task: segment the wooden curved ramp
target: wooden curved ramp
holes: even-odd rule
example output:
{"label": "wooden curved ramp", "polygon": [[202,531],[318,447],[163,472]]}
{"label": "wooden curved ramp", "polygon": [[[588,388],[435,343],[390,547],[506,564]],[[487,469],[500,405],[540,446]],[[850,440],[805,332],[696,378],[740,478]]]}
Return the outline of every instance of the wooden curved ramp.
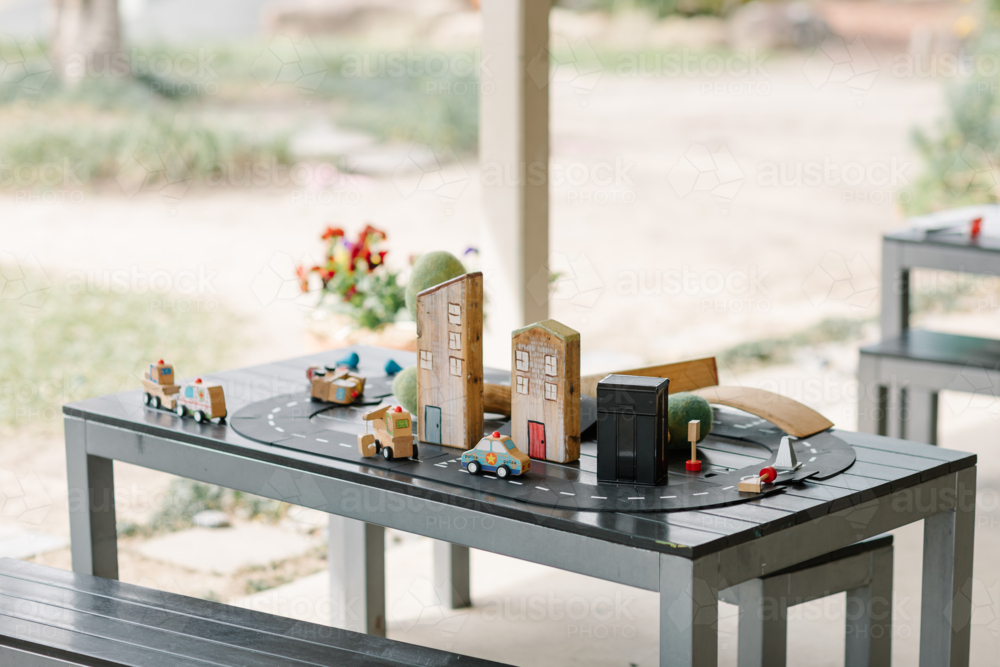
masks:
{"label": "wooden curved ramp", "polygon": [[779,394],[761,389],[736,386],[714,386],[696,389],[691,392],[704,398],[710,403],[729,406],[755,415],[771,422],[787,433],[797,438],[805,438],[830,428],[834,425],[831,421],[812,409],[794,400]]}

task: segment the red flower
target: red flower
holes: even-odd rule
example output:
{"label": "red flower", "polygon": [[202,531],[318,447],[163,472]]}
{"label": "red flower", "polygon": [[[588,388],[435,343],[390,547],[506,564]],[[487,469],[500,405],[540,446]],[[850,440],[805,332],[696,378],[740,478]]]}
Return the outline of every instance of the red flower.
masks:
{"label": "red flower", "polygon": [[308,292],[308,273],[302,265],[298,265],[296,268],[296,274],[298,278],[300,288],[302,292]]}
{"label": "red flower", "polygon": [[322,235],[322,240],[328,240],[332,238],[338,238],[344,236],[344,231],[340,228],[336,228],[328,226]]}

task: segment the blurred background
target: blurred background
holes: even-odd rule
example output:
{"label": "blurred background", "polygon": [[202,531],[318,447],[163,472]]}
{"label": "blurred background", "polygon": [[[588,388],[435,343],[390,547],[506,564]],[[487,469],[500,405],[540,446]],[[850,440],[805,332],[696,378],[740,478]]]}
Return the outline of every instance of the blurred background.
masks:
{"label": "blurred background", "polygon": [[[243,366],[361,342],[413,350],[414,331],[401,299],[413,260],[427,251],[449,250],[471,270],[483,265],[484,186],[495,176],[479,161],[481,74],[492,65],[481,52],[484,21],[475,0],[0,0],[0,554],[69,568],[61,404],[138,386],[137,373],[150,359],[169,358],[183,375]],[[582,332],[583,374],[716,354],[724,380],[776,390],[820,410],[841,428],[855,428],[857,348],[878,338],[881,234],[905,226],[908,216],[970,204],[996,203],[1000,152],[1000,7],[993,2],[953,0],[558,0],[550,12],[549,79],[550,116],[549,263],[540,279],[551,316]],[[324,574],[324,516],[116,463],[122,580],[322,621],[324,612],[311,594]],[[650,664],[657,654],[655,597],[485,554],[473,556],[475,609],[451,613],[428,602],[429,543],[396,533],[387,561],[401,565],[389,578],[389,636],[461,650],[462,624],[493,612],[514,625],[528,621],[496,611],[512,595],[544,585],[562,596],[628,596],[622,618],[593,625],[549,618],[539,629],[561,639],[550,649],[490,657],[525,664]],[[915,271],[915,321],[940,330],[994,337],[1000,322],[997,276],[958,276]],[[835,664],[843,659],[841,597],[803,606],[790,631],[792,664]],[[993,395],[947,399],[941,401],[942,446],[987,453],[996,441],[1000,404]],[[987,661],[1000,647],[1000,579],[979,562],[973,652]],[[896,664],[915,664],[920,571],[897,564]],[[995,555],[999,466],[983,467],[979,483],[991,500],[976,546]],[[488,307],[486,363],[507,368],[510,324]],[[735,664],[735,611],[724,606],[723,658]],[[510,586],[476,578],[476,559],[509,573]],[[196,544],[219,538],[220,563],[198,562]],[[921,543],[919,525],[897,534],[897,554]]]}

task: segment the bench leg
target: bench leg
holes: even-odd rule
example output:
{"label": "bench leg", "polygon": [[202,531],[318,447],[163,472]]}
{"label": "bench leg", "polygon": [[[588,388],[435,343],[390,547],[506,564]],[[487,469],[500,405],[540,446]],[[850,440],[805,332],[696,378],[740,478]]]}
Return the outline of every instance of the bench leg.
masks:
{"label": "bench leg", "polygon": [[457,609],[471,606],[470,583],[470,555],[468,547],[452,544],[444,541],[436,540],[434,544],[434,585],[437,596],[440,601],[452,609]]}
{"label": "bench leg", "polygon": [[[969,665],[970,655],[971,607],[976,490],[976,467],[958,471],[955,493],[957,509],[932,515],[924,520],[924,533],[920,647],[920,667],[944,666],[963,667]],[[936,501],[942,502],[946,500],[943,496]]]}
{"label": "bench leg", "polygon": [[693,561],[685,558],[660,555],[660,636],[659,661],[661,667],[716,667],[718,660],[718,616],[719,574],[718,559],[709,557]]}
{"label": "bench leg", "polygon": [[875,667],[891,664],[893,560],[893,548],[877,549],[870,554],[871,560],[870,581],[869,585],[847,591],[846,603],[847,619],[845,634],[845,664],[860,667]]}
{"label": "bench leg", "polygon": [[66,418],[65,423],[65,436],[70,524],[72,568],[74,572],[111,579],[119,579],[118,563],[113,464],[112,460],[89,455],[86,450],[86,422],[80,419]]}
{"label": "bench leg", "polygon": [[928,444],[937,445],[938,392],[931,390],[910,387],[906,389],[906,413],[907,417],[904,423],[905,429],[902,437],[908,440]]}
{"label": "bench leg", "polygon": [[787,576],[780,576],[767,579],[756,579],[745,582],[738,587],[739,611],[738,638],[738,667],[785,667],[787,651],[787,602],[789,581]]}
{"label": "bench leg", "polygon": [[331,625],[346,629],[382,637],[386,636],[385,601],[384,527],[331,514],[329,522],[328,563],[331,592]]}

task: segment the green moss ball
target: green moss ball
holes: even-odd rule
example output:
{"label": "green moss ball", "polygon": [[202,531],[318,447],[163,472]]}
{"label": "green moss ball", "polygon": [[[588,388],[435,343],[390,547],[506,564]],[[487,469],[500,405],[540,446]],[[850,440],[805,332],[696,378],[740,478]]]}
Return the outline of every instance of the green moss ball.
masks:
{"label": "green moss ball", "polygon": [[417,366],[410,366],[397,373],[393,381],[393,392],[402,407],[413,415],[415,415],[418,407],[417,392]]}
{"label": "green moss ball", "polygon": [[415,263],[405,290],[405,303],[412,318],[416,320],[416,310],[417,294],[421,291],[466,273],[465,268],[457,257],[445,251],[435,251],[420,256]]}
{"label": "green moss ball", "polygon": [[691,420],[701,420],[699,441],[704,439],[711,430],[713,422],[713,412],[707,400],[700,396],[686,392],[682,392],[668,396],[668,431],[670,435],[668,448],[672,450],[690,448],[688,437],[688,425]]}

